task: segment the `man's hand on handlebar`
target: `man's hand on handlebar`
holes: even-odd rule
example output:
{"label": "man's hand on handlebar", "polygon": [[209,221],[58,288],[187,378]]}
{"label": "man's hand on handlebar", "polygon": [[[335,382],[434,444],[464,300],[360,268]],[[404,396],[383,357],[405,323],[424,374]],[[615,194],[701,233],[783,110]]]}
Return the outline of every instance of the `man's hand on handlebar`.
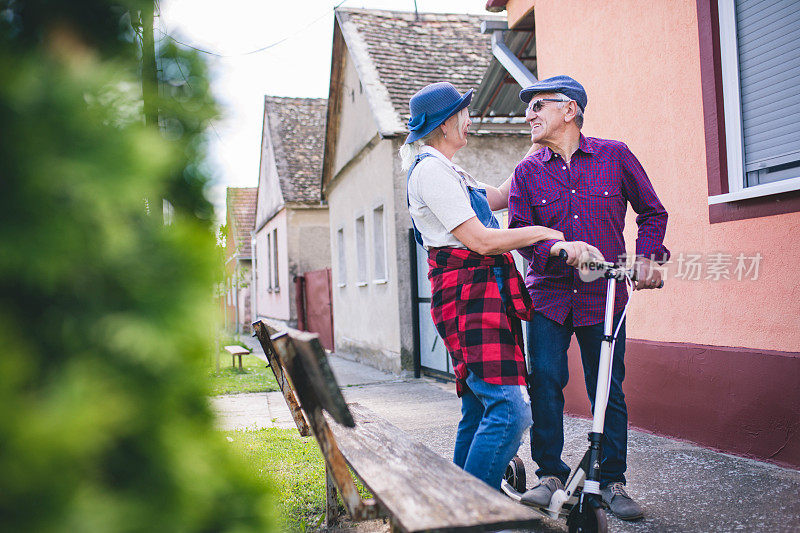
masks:
{"label": "man's hand on handlebar", "polygon": [[662,288],[664,284],[662,278],[662,273],[655,263],[649,259],[644,257],[637,257],[633,267],[636,271],[637,275],[637,280],[634,286],[634,290],[651,289]]}
{"label": "man's hand on handlebar", "polygon": [[582,241],[561,241],[554,244],[551,248],[550,255],[554,256],[558,256],[562,250],[568,255],[565,260],[568,265],[578,268],[583,263],[592,259],[601,261],[605,260],[602,254],[597,248]]}

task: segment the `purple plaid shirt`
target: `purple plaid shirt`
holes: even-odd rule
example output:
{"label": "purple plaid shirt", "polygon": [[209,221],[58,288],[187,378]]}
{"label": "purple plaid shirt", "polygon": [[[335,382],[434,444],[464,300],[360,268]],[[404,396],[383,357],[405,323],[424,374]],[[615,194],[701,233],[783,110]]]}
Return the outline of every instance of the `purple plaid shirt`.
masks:
{"label": "purple plaid shirt", "polygon": [[[520,162],[516,168],[509,196],[509,228],[540,225],[560,230],[568,241],[580,240],[597,247],[608,261],[623,261],[626,253],[623,232],[628,201],[638,214],[636,221],[639,227],[635,253],[662,262],[669,258],[669,252],[663,244],[668,215],[658,198],[642,166],[623,142],[581,136],[579,147],[572,157],[569,168],[559,155],[544,147]],[[557,240],[546,240],[518,251],[531,262],[526,277],[526,285],[531,295],[536,311],[551,319],[563,324],[571,311],[574,326],[592,325],[603,322],[606,282],[603,278],[589,283],[582,282],[575,268],[567,266],[563,260],[549,255],[550,248]],[[614,310],[618,313],[627,300],[627,290],[624,284],[618,284]]]}

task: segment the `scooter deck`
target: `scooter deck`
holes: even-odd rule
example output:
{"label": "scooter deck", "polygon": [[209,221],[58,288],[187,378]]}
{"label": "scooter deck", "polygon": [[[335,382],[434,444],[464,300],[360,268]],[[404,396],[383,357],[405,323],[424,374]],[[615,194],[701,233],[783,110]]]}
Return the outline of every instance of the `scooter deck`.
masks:
{"label": "scooter deck", "polygon": [[567,517],[573,506],[571,503],[565,503],[559,512],[554,512],[550,511],[545,507],[540,507],[522,502],[522,498],[523,494],[518,491],[504,479],[501,482],[501,490],[511,499],[539,513],[543,516],[556,519],[560,518],[564,519]]}

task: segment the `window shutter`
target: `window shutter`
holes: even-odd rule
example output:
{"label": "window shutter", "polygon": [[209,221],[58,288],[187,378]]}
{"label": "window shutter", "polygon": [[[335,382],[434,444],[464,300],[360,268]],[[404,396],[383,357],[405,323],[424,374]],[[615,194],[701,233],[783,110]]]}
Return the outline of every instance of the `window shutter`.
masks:
{"label": "window shutter", "polygon": [[748,0],[736,0],[736,19],[745,167],[747,186],[770,182],[797,176],[800,163],[800,47],[800,10],[793,0],[770,1]]}

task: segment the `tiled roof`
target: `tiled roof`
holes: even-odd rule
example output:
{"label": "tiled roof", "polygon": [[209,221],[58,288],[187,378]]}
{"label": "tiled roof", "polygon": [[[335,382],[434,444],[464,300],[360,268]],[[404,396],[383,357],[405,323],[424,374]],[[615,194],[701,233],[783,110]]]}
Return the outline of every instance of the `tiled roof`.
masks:
{"label": "tiled roof", "polygon": [[234,226],[228,230],[235,240],[234,246],[243,257],[250,257],[251,253],[251,240],[250,233],[254,228],[256,212],[257,187],[238,188],[227,187],[227,202],[228,219]]}
{"label": "tiled roof", "polygon": [[275,153],[277,169],[284,201],[291,202],[320,203],[320,180],[322,168],[327,103],[327,99],[301,98],[290,98],[267,96],[265,100],[265,112],[269,122],[270,134]]}
{"label": "tiled roof", "polygon": [[[341,26],[348,26],[350,22],[366,46],[366,51],[378,74],[378,78],[387,91],[392,107],[399,117],[400,124],[405,125],[409,117],[408,103],[411,96],[427,84],[442,81],[450,81],[462,92],[479,86],[482,78],[492,58],[490,35],[479,33],[482,20],[505,20],[501,17],[460,14],[442,14],[420,13],[418,20],[414,13],[404,12],[344,8],[336,10]],[[359,53],[352,37],[348,40],[346,28],[345,38],[351,53]]]}

